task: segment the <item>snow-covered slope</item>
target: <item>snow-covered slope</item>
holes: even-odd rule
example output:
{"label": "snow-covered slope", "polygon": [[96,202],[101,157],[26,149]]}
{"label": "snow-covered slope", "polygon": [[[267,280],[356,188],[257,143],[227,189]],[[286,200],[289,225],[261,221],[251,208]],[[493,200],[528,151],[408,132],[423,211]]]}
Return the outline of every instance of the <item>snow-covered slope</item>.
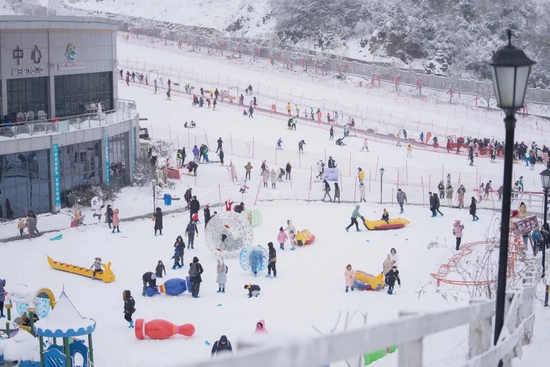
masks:
{"label": "snow-covered slope", "polygon": [[255,1],[245,0],[166,0],[152,1],[124,0],[104,0],[99,2],[95,0],[67,1],[66,4],[76,8],[91,11],[100,11],[150,19],[158,21],[179,23],[189,26],[205,27],[223,31],[230,26],[233,31],[241,31],[252,37],[265,32],[274,26],[271,19],[262,20],[270,11],[268,5],[268,0],[259,0]]}

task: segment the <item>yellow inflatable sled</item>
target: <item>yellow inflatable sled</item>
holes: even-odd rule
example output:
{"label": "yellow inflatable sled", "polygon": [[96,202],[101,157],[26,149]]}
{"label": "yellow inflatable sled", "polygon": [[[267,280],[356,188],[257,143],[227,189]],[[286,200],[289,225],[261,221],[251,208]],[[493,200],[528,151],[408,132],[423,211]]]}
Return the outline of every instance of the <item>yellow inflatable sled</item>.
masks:
{"label": "yellow inflatable sled", "polygon": [[384,274],[382,273],[376,276],[367,273],[359,270],[355,271],[354,278],[354,287],[360,290],[380,290],[384,285]]}
{"label": "yellow inflatable sled", "polygon": [[305,229],[303,230],[298,232],[295,239],[295,243],[299,246],[308,245],[314,242],[315,238],[316,238],[315,235],[311,234],[309,230]]}
{"label": "yellow inflatable sled", "polygon": [[[87,277],[92,278],[93,274],[93,270],[89,268],[85,268],[69,264],[58,262],[54,260],[48,256],[48,262],[51,267],[55,269],[79,275]],[[101,264],[104,269],[101,273],[96,273],[95,279],[104,281],[106,283],[112,282],[116,279],[115,275],[111,270],[111,261],[106,264]]]}
{"label": "yellow inflatable sled", "polygon": [[366,227],[370,230],[380,230],[399,229],[404,227],[410,223],[407,219],[401,218],[396,218],[394,219],[390,219],[388,224],[386,221],[382,220],[371,221],[364,218],[364,223]]}

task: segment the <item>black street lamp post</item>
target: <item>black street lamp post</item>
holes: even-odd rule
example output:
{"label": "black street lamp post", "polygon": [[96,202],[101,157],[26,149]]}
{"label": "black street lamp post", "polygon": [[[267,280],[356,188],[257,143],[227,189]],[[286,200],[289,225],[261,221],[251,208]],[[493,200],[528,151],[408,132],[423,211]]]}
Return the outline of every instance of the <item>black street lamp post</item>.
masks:
{"label": "black street lamp post", "polygon": [[380,168],[380,172],[381,178],[380,182],[381,186],[380,191],[380,204],[382,204],[382,200],[383,186],[383,175],[385,170],[382,166],[382,168]]}
{"label": "black street lamp post", "polygon": [[547,235],[543,236],[542,261],[542,278],[546,277],[545,276],[546,251],[546,245],[548,234],[549,236],[548,229],[547,217],[548,213],[548,194],[550,187],[550,169],[546,169],[540,173],[541,180],[542,186],[544,193],[544,210],[543,225],[543,229]]}
{"label": "black street lamp post", "polygon": [[[508,31],[508,44],[497,51],[489,62],[497,104],[504,111],[506,116],[504,120],[506,133],[505,138],[505,146],[501,224],[501,230],[497,287],[494,344],[497,344],[504,322],[505,303],[508,257],[508,247],[510,224],[510,215],[512,188],[514,141],[514,132],[516,123],[515,112],[524,105],[524,99],[531,67],[535,62],[528,58],[523,51],[514,47],[511,43],[511,31]],[[502,366],[501,360],[498,366]]]}

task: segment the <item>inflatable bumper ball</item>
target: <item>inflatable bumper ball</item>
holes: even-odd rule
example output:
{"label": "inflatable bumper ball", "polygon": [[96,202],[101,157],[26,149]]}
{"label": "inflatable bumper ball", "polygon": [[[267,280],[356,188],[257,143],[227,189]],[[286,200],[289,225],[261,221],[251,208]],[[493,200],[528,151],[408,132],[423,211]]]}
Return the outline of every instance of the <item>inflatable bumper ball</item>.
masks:
{"label": "inflatable bumper ball", "polygon": [[264,271],[267,267],[269,254],[267,249],[260,246],[247,246],[241,250],[240,257],[240,264],[242,269],[246,271],[250,271],[256,276],[258,272]]}
{"label": "inflatable bumper ball", "polygon": [[205,242],[210,251],[216,255],[220,255],[224,257],[237,257],[243,248],[252,244],[253,236],[253,230],[251,225],[246,216],[240,214],[235,212],[221,212],[211,218],[205,231]]}
{"label": "inflatable bumper ball", "polygon": [[254,229],[260,226],[261,226],[263,218],[262,214],[260,210],[255,209],[253,210],[245,210],[240,214],[245,216],[248,220]]}

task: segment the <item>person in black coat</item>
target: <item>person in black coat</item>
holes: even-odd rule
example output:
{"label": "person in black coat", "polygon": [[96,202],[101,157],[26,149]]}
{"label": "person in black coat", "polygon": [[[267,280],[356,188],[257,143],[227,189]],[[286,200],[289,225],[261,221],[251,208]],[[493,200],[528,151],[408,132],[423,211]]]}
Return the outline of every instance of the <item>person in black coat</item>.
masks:
{"label": "person in black coat", "polygon": [[211,353],[212,358],[216,357],[219,353],[219,355],[224,354],[232,354],[232,346],[230,342],[227,338],[226,335],[222,335],[219,340],[215,342],[212,348]]}
{"label": "person in black coat", "polygon": [[268,270],[268,275],[266,275],[267,278],[271,278],[271,271],[273,271],[273,278],[277,278],[276,261],[277,261],[276,254],[276,250],[274,247],[272,242],[268,242],[269,254],[269,260],[267,268]]}
{"label": "person in black coat", "polygon": [[474,196],[471,199],[471,203],[469,209],[472,216],[472,220],[475,221],[479,220],[479,218],[476,214],[477,208],[477,202]]}
{"label": "person in black coat", "polygon": [[224,166],[224,153],[222,149],[220,149],[219,154],[219,158],[222,166],[223,164]]}
{"label": "person in black coat", "polygon": [[179,235],[176,240],[174,247],[176,251],[174,254],[174,264],[172,268],[173,269],[179,268],[183,267],[184,263],[184,255],[185,243],[181,235]]}
{"label": "person in black coat", "polygon": [[197,199],[196,196],[193,196],[191,201],[190,202],[190,219],[192,218],[193,214],[198,213],[198,212],[200,209],[200,203]]}
{"label": "person in black coat", "polygon": [[437,193],[432,193],[434,194],[429,193],[431,194],[430,201],[430,209],[432,212],[432,217],[435,217],[437,214],[438,212],[442,217],[444,214],[440,212],[439,207],[440,209],[440,201],[439,197]]}
{"label": "person in black coat", "polygon": [[185,148],[184,146],[181,150],[181,155],[182,159],[181,161],[183,166],[183,162],[185,162],[187,154],[186,156],[186,153]]}
{"label": "person in black coat", "polygon": [[242,202],[238,205],[235,205],[234,207],[234,211],[238,213],[240,213],[245,209],[245,205],[244,202]]}
{"label": "person in black coat", "polygon": [[156,289],[156,275],[152,272],[147,272],[142,275],[143,287],[142,296],[145,296],[146,288],[149,287]]}
{"label": "person in black coat", "polygon": [[247,289],[249,293],[248,298],[250,298],[253,296],[258,297],[260,294],[261,289],[259,285],[253,284],[248,284],[243,286],[246,291]]}
{"label": "person in black coat", "polygon": [[221,137],[217,140],[217,148],[216,152],[217,154],[219,150],[222,150],[223,141]]}
{"label": "person in black coat", "polygon": [[125,320],[129,322],[129,328],[134,328],[134,324],[132,318],[133,312],[134,314],[136,310],[135,307],[135,301],[131,295],[131,294],[130,290],[125,290],[124,292],[123,290],[124,312],[124,316]]}
{"label": "person in black coat", "polygon": [[400,282],[399,272],[396,265],[394,265],[391,270],[386,273],[385,277],[385,281],[388,286],[388,290],[387,293],[391,295],[393,294],[393,290],[395,285],[396,280],[398,283],[400,287],[401,285],[401,280]]}
{"label": "person in black coat", "polygon": [[107,205],[106,216],[107,214],[107,221],[110,229],[112,229],[113,215],[113,211],[111,205]]}
{"label": "person in black coat", "polygon": [[190,188],[185,192],[184,197],[184,199],[186,203],[188,208],[189,208],[191,200],[193,199],[192,190],[192,188]]}
{"label": "person in black coat", "polygon": [[189,273],[191,285],[191,292],[193,298],[199,298],[200,284],[202,280],[201,274],[203,273],[203,269],[197,257],[194,257],[192,263],[190,263]]}
{"label": "person in black coat", "polygon": [[162,211],[160,207],[158,207],[156,208],[156,212],[153,216],[153,218],[155,222],[154,231],[155,229],[155,236],[157,235],[157,231],[159,231],[160,235],[162,235],[163,223],[163,216]]}
{"label": "person in black coat", "polygon": [[211,218],[210,209],[209,205],[207,204],[205,208],[203,209],[204,215],[205,229],[207,225]]}

